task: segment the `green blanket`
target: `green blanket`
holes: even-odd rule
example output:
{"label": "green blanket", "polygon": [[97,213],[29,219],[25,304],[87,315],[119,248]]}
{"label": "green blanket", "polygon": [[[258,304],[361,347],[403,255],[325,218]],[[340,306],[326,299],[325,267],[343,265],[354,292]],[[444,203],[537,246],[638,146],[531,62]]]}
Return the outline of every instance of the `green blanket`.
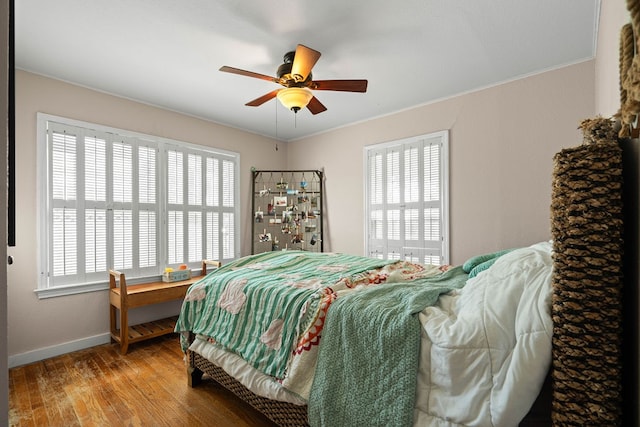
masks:
{"label": "green blanket", "polygon": [[413,418],[420,346],[420,324],[417,314],[426,307],[435,304],[441,294],[463,287],[468,276],[459,266],[438,276],[409,282],[384,284],[347,295],[336,300],[328,312],[320,347],[316,372],[309,400],[309,420],[312,427],[361,426],[411,426]]}
{"label": "green blanket", "polygon": [[317,310],[324,289],[330,287],[336,291],[345,280],[356,280],[361,274],[394,262],[344,254],[286,251],[263,253],[242,258],[221,267],[202,280],[191,286],[185,298],[175,330],[181,332],[183,351],[188,347],[187,331],[208,336],[225,349],[241,356],[257,369],[276,378],[284,378],[291,355],[300,331],[305,329],[307,319]]}

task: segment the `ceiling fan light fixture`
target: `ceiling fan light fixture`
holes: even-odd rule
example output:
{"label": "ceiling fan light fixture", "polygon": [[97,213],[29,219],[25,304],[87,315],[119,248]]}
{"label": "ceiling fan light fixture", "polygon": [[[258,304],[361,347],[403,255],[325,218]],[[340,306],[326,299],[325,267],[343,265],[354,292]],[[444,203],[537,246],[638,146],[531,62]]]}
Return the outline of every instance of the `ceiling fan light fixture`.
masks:
{"label": "ceiling fan light fixture", "polygon": [[301,109],[306,107],[313,97],[311,90],[303,87],[292,87],[280,90],[277,95],[278,100],[288,109],[292,110],[295,114]]}
{"label": "ceiling fan light fixture", "polygon": [[281,85],[285,89],[276,89],[245,104],[246,106],[257,107],[277,97],[284,106],[296,113],[305,107],[314,115],[324,112],[328,109],[312,94],[311,90],[354,92],[363,93],[367,91],[367,80],[313,80],[312,73],[312,68],[321,56],[320,52],[300,44],[298,44],[295,51],[288,52],[284,58],[284,63],[277,69],[277,77],[273,77],[263,74],[227,66],[220,67],[220,71],[259,79],[272,82]]}

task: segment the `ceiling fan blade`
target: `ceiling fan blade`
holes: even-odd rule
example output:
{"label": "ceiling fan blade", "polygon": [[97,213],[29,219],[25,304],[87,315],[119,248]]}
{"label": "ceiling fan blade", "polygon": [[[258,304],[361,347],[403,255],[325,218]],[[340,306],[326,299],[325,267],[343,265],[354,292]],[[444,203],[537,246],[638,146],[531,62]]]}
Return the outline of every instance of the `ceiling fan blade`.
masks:
{"label": "ceiling fan blade", "polygon": [[311,113],[315,115],[322,112],[327,110],[327,109],[315,96],[311,98],[311,99],[307,106],[307,107]]}
{"label": "ceiling fan blade", "polygon": [[250,77],[256,78],[277,83],[278,81],[276,78],[262,74],[227,66],[222,66],[219,71]]}
{"label": "ceiling fan blade", "polygon": [[313,67],[320,57],[322,53],[298,43],[295,53],[294,59],[291,70],[291,75],[298,75],[302,77],[301,81],[305,81]]}
{"label": "ceiling fan blade", "polygon": [[270,92],[245,104],[247,106],[255,106],[253,107],[259,106],[268,101],[276,97],[277,93],[281,90],[280,89],[276,89],[276,90]]}
{"label": "ceiling fan blade", "polygon": [[313,82],[312,89],[319,90],[344,91],[353,92],[359,92],[364,93],[367,89],[368,80],[318,80]]}

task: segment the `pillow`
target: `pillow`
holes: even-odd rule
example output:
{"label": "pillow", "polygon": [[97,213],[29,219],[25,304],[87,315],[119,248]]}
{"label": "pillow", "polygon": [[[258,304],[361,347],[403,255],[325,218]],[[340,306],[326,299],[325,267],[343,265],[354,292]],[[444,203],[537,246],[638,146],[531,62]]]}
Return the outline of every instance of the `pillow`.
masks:
{"label": "pillow", "polygon": [[[463,271],[469,274],[476,267],[488,261],[494,260],[507,253],[514,249],[506,249],[508,250],[503,250],[487,254],[475,256],[466,261],[463,265]],[[488,268],[491,264],[484,268],[484,269]]]}
{"label": "pillow", "polygon": [[480,273],[486,270],[494,264],[495,262],[499,257],[496,257],[481,263],[472,268],[469,273],[468,278],[472,278],[476,276]]}

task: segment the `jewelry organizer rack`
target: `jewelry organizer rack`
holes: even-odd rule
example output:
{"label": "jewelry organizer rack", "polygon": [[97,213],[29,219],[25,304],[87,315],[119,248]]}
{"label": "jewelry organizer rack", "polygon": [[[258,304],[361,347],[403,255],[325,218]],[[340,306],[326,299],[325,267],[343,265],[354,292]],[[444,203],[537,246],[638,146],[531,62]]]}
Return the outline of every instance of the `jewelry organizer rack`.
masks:
{"label": "jewelry organizer rack", "polygon": [[252,254],[270,251],[287,250],[302,250],[314,252],[323,252],[322,230],[323,224],[322,218],[323,210],[323,172],[319,170],[252,170],[252,212],[253,216],[252,239]]}

